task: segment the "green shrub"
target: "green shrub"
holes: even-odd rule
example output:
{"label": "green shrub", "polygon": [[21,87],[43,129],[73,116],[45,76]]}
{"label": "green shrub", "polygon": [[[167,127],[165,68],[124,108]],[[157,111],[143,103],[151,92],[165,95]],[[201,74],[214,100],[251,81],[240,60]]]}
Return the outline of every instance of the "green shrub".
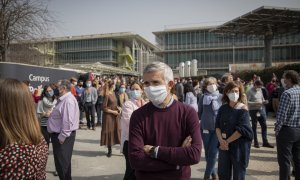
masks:
{"label": "green shrub", "polygon": [[300,63],[296,63],[294,64],[290,64],[282,66],[273,66],[275,67],[266,68],[262,70],[251,70],[241,71],[233,74],[233,76],[237,78],[238,77],[245,81],[250,81],[253,77],[254,74],[261,77],[261,79],[265,84],[269,82],[271,79],[273,75],[273,73],[276,75],[279,80],[280,80],[285,70],[294,70],[298,72],[299,74],[300,70]]}

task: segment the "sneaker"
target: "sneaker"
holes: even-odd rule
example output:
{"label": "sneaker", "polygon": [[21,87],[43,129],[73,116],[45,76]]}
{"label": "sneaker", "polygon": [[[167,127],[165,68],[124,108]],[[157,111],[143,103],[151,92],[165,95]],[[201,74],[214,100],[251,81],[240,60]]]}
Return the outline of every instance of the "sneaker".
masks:
{"label": "sneaker", "polygon": [[92,130],[96,130],[96,128],[94,127],[92,127]]}
{"label": "sneaker", "polygon": [[58,172],[56,170],[53,174],[54,176],[58,176]]}
{"label": "sneaker", "polygon": [[81,121],[78,123],[81,124],[81,125],[85,123]]}
{"label": "sneaker", "polygon": [[274,148],[274,146],[267,142],[268,143],[263,143],[263,145],[261,146],[269,148]]}

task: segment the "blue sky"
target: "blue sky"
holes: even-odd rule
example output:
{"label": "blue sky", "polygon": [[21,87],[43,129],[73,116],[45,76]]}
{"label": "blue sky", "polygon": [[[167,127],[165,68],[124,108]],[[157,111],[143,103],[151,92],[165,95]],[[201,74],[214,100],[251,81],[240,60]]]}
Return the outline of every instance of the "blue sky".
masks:
{"label": "blue sky", "polygon": [[154,44],[154,36],[152,32],[157,31],[161,31],[166,28],[183,27],[198,25],[206,26],[207,25],[220,24],[233,19],[253,10],[261,6],[270,6],[294,8],[300,8],[300,0],[50,0],[48,6],[49,10],[54,14],[58,22],[56,27],[50,35],[54,37],[108,33],[121,32],[131,32],[139,34]]}

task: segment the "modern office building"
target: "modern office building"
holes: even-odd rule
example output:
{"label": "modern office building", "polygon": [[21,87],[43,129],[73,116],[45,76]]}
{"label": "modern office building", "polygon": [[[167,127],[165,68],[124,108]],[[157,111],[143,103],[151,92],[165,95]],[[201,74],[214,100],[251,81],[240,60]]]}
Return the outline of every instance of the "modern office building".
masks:
{"label": "modern office building", "polygon": [[141,73],[146,64],[157,59],[153,52],[156,47],[148,41],[139,35],[128,32],[123,33],[114,33],[90,35],[64,37],[19,43],[13,44],[10,49],[8,56],[9,61],[49,66],[62,66],[67,65],[70,69],[71,65],[76,65],[76,67],[84,67],[86,70],[86,66],[92,68],[92,64],[98,63],[124,69],[129,71]]}
{"label": "modern office building", "polygon": [[[168,28],[162,31],[153,32],[156,38],[156,46],[151,43],[139,35],[128,32],[64,37],[18,43],[12,44],[7,56],[8,61],[25,63],[48,66],[53,66],[82,67],[86,70],[90,68],[92,71],[92,64],[96,63],[95,67],[101,72],[102,64],[111,71],[111,66],[124,69],[141,75],[142,71],[146,64],[152,61],[157,60],[163,61],[170,65],[174,71],[179,77],[179,65],[189,64],[185,62],[193,62],[188,65],[192,70],[190,75],[219,74],[230,71],[234,72],[238,70],[263,68],[286,63],[300,62],[300,9],[292,9],[272,7],[261,7],[246,14],[218,26],[207,26],[178,28]],[[180,73],[183,74],[184,66],[180,67]]]}
{"label": "modern office building", "polygon": [[[260,34],[252,34],[254,31],[247,32],[250,27],[244,29],[242,33],[235,31],[234,28],[221,33],[218,30],[219,26],[209,26],[205,27],[196,27],[178,28],[166,29],[162,31],[152,32],[156,37],[157,46],[159,50],[155,52],[158,56],[162,57],[162,60],[169,64],[174,71],[178,73],[179,63],[195,60],[197,60],[198,74],[223,74],[224,72],[255,68],[264,68],[266,63],[264,32]],[[300,31],[299,27],[300,19],[300,15],[296,16],[286,15],[287,9],[286,11],[282,10],[285,14],[281,13],[281,19],[277,21],[272,19],[274,15],[274,8],[269,8],[263,7],[252,13],[247,14],[246,18],[242,17],[238,18],[229,23],[235,24],[237,30],[239,25],[236,21],[240,20],[242,25],[247,25],[247,23],[257,23],[256,27],[261,31],[265,30],[259,26],[264,26],[265,21],[274,26],[274,35],[272,33],[272,48],[271,53],[272,61],[272,65],[296,62],[300,62]],[[299,32],[295,31],[286,33],[276,32],[275,31],[285,25],[287,30],[289,25],[290,24],[282,24],[285,22],[290,22],[294,23]],[[259,16],[254,13],[263,11],[263,14]],[[266,10],[272,10],[273,14]],[[250,18],[248,17],[254,15]]]}

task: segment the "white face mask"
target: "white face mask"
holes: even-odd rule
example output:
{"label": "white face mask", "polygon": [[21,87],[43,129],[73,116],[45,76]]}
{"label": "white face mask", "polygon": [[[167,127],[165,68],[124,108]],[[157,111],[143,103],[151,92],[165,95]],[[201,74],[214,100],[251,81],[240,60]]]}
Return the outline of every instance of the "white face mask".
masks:
{"label": "white face mask", "polygon": [[284,81],[284,78],[282,78],[281,81],[282,86],[285,88],[286,88],[286,85]]}
{"label": "white face mask", "polygon": [[239,93],[228,93],[227,95],[230,101],[235,102],[237,102],[239,98]]}
{"label": "white face mask", "polygon": [[166,85],[161,85],[159,86],[152,86],[146,87],[144,88],[145,92],[146,95],[149,99],[154,105],[158,106],[164,101],[168,94],[167,92]]}
{"label": "white face mask", "polygon": [[77,82],[74,82],[74,86],[78,85],[77,84]]}
{"label": "white face mask", "polygon": [[211,84],[213,85],[209,85],[208,84],[207,89],[210,93],[213,93],[217,91],[217,87],[216,84]]}
{"label": "white face mask", "polygon": [[131,97],[135,99],[139,99],[141,96],[141,91],[137,90],[131,90]]}

